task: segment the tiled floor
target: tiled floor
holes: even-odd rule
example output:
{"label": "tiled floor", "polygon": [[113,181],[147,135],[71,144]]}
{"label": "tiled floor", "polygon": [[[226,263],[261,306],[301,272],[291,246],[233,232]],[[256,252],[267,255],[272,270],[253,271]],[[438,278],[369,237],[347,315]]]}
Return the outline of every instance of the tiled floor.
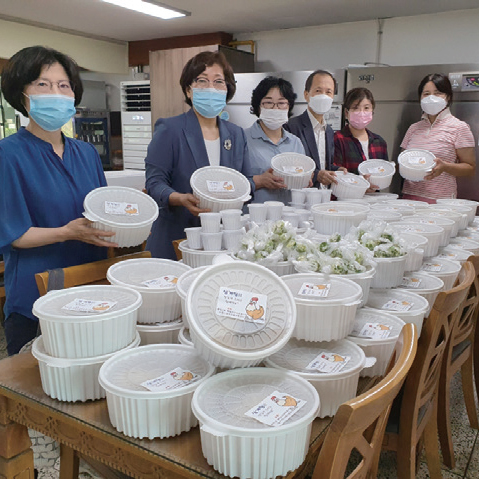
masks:
{"label": "tiled floor", "polygon": [[[452,406],[452,421],[453,437],[456,461],[456,467],[452,470],[443,467],[443,479],[479,479],[479,431],[470,428],[462,396],[460,378],[459,373],[453,382],[451,402]],[[393,479],[397,478],[396,469],[396,458],[394,453],[382,453],[380,461],[378,479]],[[0,359],[6,356],[6,345],[3,330],[0,326]],[[425,462],[421,462],[417,478],[420,479],[426,479],[430,477]],[[50,475],[44,475],[45,479],[58,477],[58,472],[52,470]],[[83,477],[93,477],[85,474]]]}

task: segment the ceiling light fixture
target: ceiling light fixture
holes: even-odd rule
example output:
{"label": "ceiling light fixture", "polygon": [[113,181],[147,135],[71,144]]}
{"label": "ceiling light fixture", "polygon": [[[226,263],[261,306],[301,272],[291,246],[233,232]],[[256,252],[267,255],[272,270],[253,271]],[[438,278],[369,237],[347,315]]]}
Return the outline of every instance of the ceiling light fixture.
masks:
{"label": "ceiling light fixture", "polygon": [[191,15],[190,12],[175,9],[155,1],[151,0],[102,0],[105,2],[118,6],[166,20]]}

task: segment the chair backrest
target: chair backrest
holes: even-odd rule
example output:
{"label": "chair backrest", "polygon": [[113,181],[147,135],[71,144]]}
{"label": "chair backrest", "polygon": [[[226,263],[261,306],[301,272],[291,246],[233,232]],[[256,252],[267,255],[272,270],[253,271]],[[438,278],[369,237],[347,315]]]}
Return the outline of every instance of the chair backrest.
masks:
{"label": "chair backrest", "polygon": [[172,242],[177,259],[179,262],[182,258],[182,252],[179,248],[179,244],[184,241],[185,241],[185,237],[184,239],[180,239],[174,240]]}
{"label": "chair backrest", "polygon": [[[149,250],[111,258],[103,260],[65,268],[62,269],[63,279],[61,287],[66,288],[70,287],[97,283],[105,281],[108,268],[115,263],[129,259],[148,258],[152,256]],[[35,274],[35,277],[40,296],[42,296],[48,292],[48,288],[50,275],[50,271]]]}
{"label": "chair backrest", "polygon": [[361,455],[362,459],[347,478],[365,478],[378,461],[387,420],[392,403],[402,386],[407,374],[413,363],[417,346],[417,330],[413,324],[405,324],[395,349],[396,361],[385,377],[370,390],[340,406],[329,428],[314,470],[313,479],[332,479],[343,478],[352,452],[355,448]]}
{"label": "chair backrest", "polygon": [[399,431],[400,435],[420,437],[433,411],[433,407],[428,407],[436,396],[441,365],[450,335],[461,309],[462,304],[466,297],[475,275],[473,265],[467,261],[462,266],[460,282],[453,288],[445,292],[439,293],[428,317],[425,321],[418,343],[416,358],[405,382],[399,420]]}

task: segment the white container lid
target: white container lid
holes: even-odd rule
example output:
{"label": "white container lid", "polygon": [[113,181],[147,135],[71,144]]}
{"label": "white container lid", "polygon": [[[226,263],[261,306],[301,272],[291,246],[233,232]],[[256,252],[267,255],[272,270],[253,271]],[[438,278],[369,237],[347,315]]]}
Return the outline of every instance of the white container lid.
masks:
{"label": "white container lid", "polygon": [[[350,341],[345,339],[334,341],[310,342],[293,338],[278,353],[274,354],[265,360],[265,364],[271,367],[279,368],[301,374],[306,379],[325,379],[338,378],[349,375],[363,369],[365,365],[366,361],[365,353],[357,345]],[[327,373],[312,369],[307,368],[310,364],[321,352],[331,353],[342,356],[347,356],[351,358],[340,371],[333,373]]]}
{"label": "white container lid", "polygon": [[408,244],[409,245],[414,247],[417,246],[422,247],[427,245],[429,240],[425,237],[419,234],[406,232],[398,232],[399,237],[404,239]]}
{"label": "white container lid", "polygon": [[446,199],[440,199],[436,200],[437,205],[438,204],[450,204],[454,205],[454,204],[474,207],[478,207],[479,206],[479,202],[471,200],[465,199],[452,198],[448,198]]}
{"label": "white container lid", "polygon": [[376,177],[380,177],[389,176],[395,173],[396,169],[394,163],[387,161],[379,159],[371,159],[361,162],[358,166],[358,170],[361,175],[369,174]]}
{"label": "white container lid", "polygon": [[191,339],[189,329],[184,326],[180,330],[178,338],[180,342],[180,343],[189,345],[193,347],[194,345]]}
{"label": "white container lid", "polygon": [[371,205],[371,209],[374,210],[389,211],[393,211],[398,212],[404,215],[413,215],[415,212],[415,208],[411,206],[403,205],[399,204],[395,204],[395,202],[387,202],[385,203],[378,203]]}
{"label": "white container lid", "polygon": [[424,210],[419,210],[416,214],[407,218],[407,222],[417,222],[421,224],[428,224],[440,226],[452,226],[456,223],[453,219],[445,217],[431,216],[424,215]]}
{"label": "white container lid", "polygon": [[[356,283],[343,277],[338,277],[335,275],[328,275],[317,273],[300,273],[281,277],[291,291],[296,302],[303,304],[316,305],[325,304],[329,305],[334,304],[345,304],[353,303],[360,300],[363,294],[361,287]],[[321,289],[328,288],[327,296],[323,296],[311,294],[300,294],[304,289],[305,284],[319,287]]]}
{"label": "white container lid", "polygon": [[[296,307],[292,293],[282,280],[273,272],[260,265],[244,261],[236,261],[232,263],[226,263],[212,266],[204,271],[195,279],[188,292],[186,302],[189,327],[215,350],[229,357],[257,359],[255,357],[263,358],[270,348],[276,350],[287,342],[293,331],[296,321]],[[217,314],[216,310],[221,288],[226,288],[244,292],[252,299],[261,295],[266,296],[267,302],[262,320],[249,319],[246,310],[241,319]],[[255,303],[253,307],[263,308],[261,304]]]}
{"label": "white container lid", "polygon": [[[435,155],[427,150],[419,149],[407,149],[400,153],[398,157],[398,162],[403,165],[413,169],[420,170],[427,170],[433,167],[435,162]],[[422,158],[420,161],[415,160],[418,158]]]}
{"label": "white container lid", "polygon": [[178,295],[183,299],[186,299],[187,294],[189,289],[191,285],[197,277],[200,274],[210,266],[204,266],[192,269],[183,273],[178,279],[176,286]]}
{"label": "white container lid", "polygon": [[143,324],[137,323],[136,327],[137,331],[144,333],[158,333],[177,330],[181,329],[184,325],[184,324],[181,318],[169,322],[161,323],[151,323]]}
{"label": "white container lid", "polygon": [[[99,321],[110,319],[119,315],[131,312],[139,308],[142,303],[142,298],[139,292],[133,289],[121,286],[111,285],[87,285],[89,286],[74,287],[66,289],[50,291],[45,295],[36,300],[33,306],[33,314],[41,319],[56,321],[78,322]],[[66,309],[63,308],[76,300],[82,300],[106,303],[116,303],[108,309],[100,309],[105,306],[100,305],[92,312],[85,312]]]}
{"label": "white container lid", "polygon": [[[84,366],[103,363],[111,357],[119,352],[117,351],[103,355],[84,358],[72,359],[68,358],[60,358],[49,355],[45,349],[42,335],[35,339],[32,345],[32,354],[37,360],[45,362],[47,366],[60,368]],[[135,348],[141,343],[141,338],[138,332],[137,332],[134,340],[127,346],[119,351],[129,350]]]}
{"label": "white container lid", "polygon": [[[374,344],[396,342],[401,332],[403,327],[406,323],[394,315],[386,313],[382,310],[363,308],[358,310],[354,321],[353,332],[346,338],[361,346],[369,346]],[[386,338],[382,339],[363,337],[358,335],[367,323],[377,324],[379,330],[382,326],[386,326],[389,330],[389,334]]]}
{"label": "white container lid", "polygon": [[[107,279],[112,283],[130,287],[143,292],[150,292],[155,293],[170,292],[176,288],[176,283],[179,277],[186,272],[193,268],[173,260],[156,258],[139,258],[122,261],[111,266],[107,272]],[[144,282],[152,282],[152,280],[159,280],[149,286]]]}
{"label": "white container lid", "polygon": [[388,210],[384,211],[377,209],[373,210],[371,210],[368,214],[368,220],[379,220],[383,221],[388,222],[400,221],[402,218],[402,214],[400,213],[401,212]]}
{"label": "white container lid", "polygon": [[405,272],[404,277],[411,283],[419,283],[418,287],[413,286],[401,285],[397,288],[403,288],[407,289],[411,291],[419,292],[430,292],[441,291],[444,287],[444,282],[438,277],[428,274],[424,272]]}
{"label": "white container lid", "polygon": [[451,246],[455,248],[459,248],[470,251],[474,251],[479,250],[479,242],[478,242],[461,237],[457,237],[455,238],[451,238],[450,245]]}
{"label": "white container lid", "polygon": [[[309,175],[315,170],[315,164],[313,159],[303,154],[291,152],[285,152],[274,156],[271,160],[271,167],[275,170],[286,175],[297,176],[302,176]],[[292,171],[283,169],[286,167],[299,167],[300,171]]]}
{"label": "white container lid", "polygon": [[428,209],[430,205],[427,202],[423,201],[414,200],[402,199],[397,199],[395,200],[387,201],[387,204],[391,204],[399,206],[407,206],[412,207],[418,210],[423,209]]}
{"label": "white container lid", "polygon": [[440,276],[459,272],[461,268],[461,264],[457,261],[453,261],[441,258],[437,257],[430,258],[423,262],[419,270],[419,271],[431,274]]}
{"label": "white container lid", "polygon": [[467,250],[460,248],[456,248],[452,246],[448,246],[440,249],[437,257],[448,259],[454,261],[458,261],[462,262],[467,260],[471,256],[471,252]]}
{"label": "white container lid", "polygon": [[361,176],[349,172],[345,173],[336,175],[336,179],[338,183],[348,187],[357,188],[362,188],[362,189],[370,187],[370,183],[365,179]]}
{"label": "white container lid", "polygon": [[376,202],[381,202],[389,200],[394,200],[398,198],[398,194],[382,192],[373,192],[371,193],[366,193],[364,197],[364,199],[368,201],[373,203]]}
{"label": "white container lid", "polygon": [[[269,435],[273,433],[295,428],[302,424],[312,422],[319,410],[319,396],[316,390],[309,382],[295,374],[269,368],[248,368],[227,371],[213,376],[198,387],[193,396],[192,404],[193,412],[201,422],[216,429],[222,433],[244,436],[251,435]],[[299,409],[281,425],[273,427],[262,423],[246,414],[275,391],[289,395],[295,398],[305,401],[304,406]]]}
{"label": "white container lid", "polygon": [[341,217],[353,217],[364,214],[368,212],[370,208],[368,204],[358,204],[346,202],[329,202],[314,205],[311,207],[311,211],[314,215],[314,213],[328,216]]}
{"label": "white container lid", "polygon": [[[86,215],[89,217],[93,215],[92,219],[112,226],[135,227],[142,226],[153,222],[158,216],[159,211],[157,203],[148,195],[140,191],[133,188],[113,186],[107,186],[94,189],[84,199],[84,207]],[[113,214],[107,211],[114,211],[106,205],[107,202],[120,203],[127,203],[126,208],[121,208],[124,214]],[[132,208],[127,208],[128,204]]]}
{"label": "white container lid", "polygon": [[441,226],[423,223],[417,223],[406,218],[402,220],[393,226],[399,231],[402,232],[418,233],[417,234],[426,236],[427,235],[438,235],[442,234],[445,230]]}
{"label": "white container lid", "polygon": [[[367,307],[383,311],[389,311],[393,314],[396,312],[403,314],[409,314],[414,315],[421,312],[425,312],[429,306],[428,300],[414,292],[407,290],[392,288],[394,289],[371,289],[368,296]],[[396,302],[404,306],[404,310],[395,310],[391,303],[392,301]]]}
{"label": "white container lid", "polygon": [[[214,373],[215,368],[202,358],[193,347],[173,344],[153,344],[155,345],[142,346],[130,351],[122,352],[114,356],[103,365],[99,374],[99,382],[107,391],[116,393],[124,397],[135,398],[165,398],[178,396],[191,392],[202,382]],[[173,389],[157,391],[151,391],[141,384],[147,381],[155,379],[165,375],[170,375],[177,367],[199,376],[196,381],[186,382],[184,386]]]}

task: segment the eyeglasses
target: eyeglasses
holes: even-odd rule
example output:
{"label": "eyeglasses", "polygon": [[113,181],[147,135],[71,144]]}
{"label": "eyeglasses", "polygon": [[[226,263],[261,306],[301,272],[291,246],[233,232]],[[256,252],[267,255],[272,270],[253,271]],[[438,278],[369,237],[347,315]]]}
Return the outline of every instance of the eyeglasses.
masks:
{"label": "eyeglasses", "polygon": [[212,81],[209,80],[205,78],[201,77],[202,78],[195,78],[194,82],[198,88],[207,88],[212,84],[213,88],[217,89],[218,90],[223,90],[227,88],[226,80],[222,79],[216,79]]}
{"label": "eyeglasses", "polygon": [[262,102],[261,103],[261,107],[267,109],[272,109],[276,106],[280,109],[284,110],[289,108],[289,102],[286,100],[281,100],[277,102],[267,100]]}
{"label": "eyeglasses", "polygon": [[74,90],[73,86],[70,81],[65,80],[57,82],[52,82],[48,80],[36,80],[30,84],[40,93],[49,94],[53,89],[53,85],[57,85],[58,89],[61,94],[67,95],[72,94]]}

